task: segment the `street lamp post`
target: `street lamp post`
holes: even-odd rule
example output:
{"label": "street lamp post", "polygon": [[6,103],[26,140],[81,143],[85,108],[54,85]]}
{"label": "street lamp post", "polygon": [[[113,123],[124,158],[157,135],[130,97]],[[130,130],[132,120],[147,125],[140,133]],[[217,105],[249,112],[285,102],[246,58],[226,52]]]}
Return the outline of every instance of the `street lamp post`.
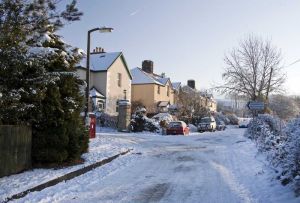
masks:
{"label": "street lamp post", "polygon": [[87,121],[88,119],[88,112],[92,111],[91,110],[90,99],[89,93],[90,89],[90,37],[91,33],[95,31],[99,31],[101,33],[113,32],[113,28],[103,27],[100,28],[95,28],[88,31],[87,40],[87,48],[86,65],[86,81],[87,85],[86,92],[86,102],[85,117]]}

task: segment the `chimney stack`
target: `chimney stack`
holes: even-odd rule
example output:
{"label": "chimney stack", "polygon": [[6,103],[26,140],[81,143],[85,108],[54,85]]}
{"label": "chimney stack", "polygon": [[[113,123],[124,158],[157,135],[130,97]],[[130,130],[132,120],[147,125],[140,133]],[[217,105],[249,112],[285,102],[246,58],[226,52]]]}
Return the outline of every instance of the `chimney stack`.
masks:
{"label": "chimney stack", "polygon": [[191,79],[187,81],[187,84],[190,88],[195,89],[195,80],[194,80]]}
{"label": "chimney stack", "polygon": [[149,60],[144,60],[142,63],[142,70],[148,73],[153,73],[153,61]]}

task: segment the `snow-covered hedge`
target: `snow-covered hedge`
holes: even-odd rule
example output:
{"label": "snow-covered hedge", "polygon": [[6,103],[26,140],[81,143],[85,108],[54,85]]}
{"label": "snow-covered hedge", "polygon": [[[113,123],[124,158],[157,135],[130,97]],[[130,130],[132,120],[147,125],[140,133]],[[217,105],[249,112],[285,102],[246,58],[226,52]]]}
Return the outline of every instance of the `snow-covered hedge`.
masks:
{"label": "snow-covered hedge", "polygon": [[226,115],[221,112],[216,112],[215,117],[217,119],[224,122],[226,125],[230,124],[230,119],[226,116],[228,115]]}
{"label": "snow-covered hedge", "polygon": [[115,116],[111,116],[105,113],[101,112],[102,113],[96,114],[97,122],[97,124],[101,126],[102,127],[106,127],[115,128],[116,130],[117,126],[117,117]]}
{"label": "snow-covered hedge", "polygon": [[281,179],[287,181],[285,182],[290,182],[291,180],[294,184],[296,189],[297,194],[300,195],[300,118],[296,118],[287,124],[286,129],[285,127],[284,131],[286,135],[286,140],[282,147],[284,162],[282,166],[282,175]]}
{"label": "snow-covered hedge", "polygon": [[151,118],[159,122],[164,121],[166,121],[168,123],[174,120],[171,114],[167,113],[160,113],[155,115]]}
{"label": "snow-covered hedge", "polygon": [[237,116],[234,114],[230,114],[226,115],[227,119],[229,119],[229,124],[234,125],[238,125],[239,120]]}
{"label": "snow-covered hedge", "polygon": [[258,147],[259,151],[267,155],[267,159],[273,167],[275,167],[279,171],[278,179],[280,179],[283,185],[291,184],[295,187],[296,194],[300,195],[300,117],[293,120],[286,125],[277,117],[269,115],[260,115],[251,121],[247,130],[245,136],[255,141]]}
{"label": "snow-covered hedge", "polygon": [[134,132],[150,131],[151,132],[158,132],[160,128],[159,125],[159,123],[153,119],[148,118],[148,117],[143,114],[142,114],[136,113],[138,114],[133,115],[131,121],[131,130]]}

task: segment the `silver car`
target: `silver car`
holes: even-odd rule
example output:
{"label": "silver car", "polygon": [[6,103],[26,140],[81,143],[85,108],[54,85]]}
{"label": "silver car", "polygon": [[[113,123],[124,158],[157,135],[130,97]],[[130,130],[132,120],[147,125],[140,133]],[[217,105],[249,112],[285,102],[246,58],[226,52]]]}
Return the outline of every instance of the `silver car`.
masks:
{"label": "silver car", "polygon": [[211,117],[205,117],[201,118],[199,123],[198,124],[197,128],[199,132],[210,131],[212,132],[216,130],[216,122],[214,118],[215,117],[209,116]]}

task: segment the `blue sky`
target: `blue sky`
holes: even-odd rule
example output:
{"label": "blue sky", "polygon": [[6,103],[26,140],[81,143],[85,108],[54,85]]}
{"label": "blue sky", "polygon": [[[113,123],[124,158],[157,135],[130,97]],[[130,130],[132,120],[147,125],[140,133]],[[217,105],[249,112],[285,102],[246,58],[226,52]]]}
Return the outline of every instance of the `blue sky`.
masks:
{"label": "blue sky", "polygon": [[[67,25],[59,32],[67,43],[86,50],[87,29],[102,26],[114,27],[114,33],[92,33],[92,47],[99,46],[104,48],[107,52],[122,51],[130,68],[141,66],[142,60],[149,59],[154,61],[154,71],[159,74],[163,72],[174,81],[179,81],[185,84],[188,79],[195,79],[197,89],[209,88],[213,83],[222,82],[221,76],[224,66],[223,58],[225,53],[237,46],[239,41],[249,34],[253,34],[263,38],[271,40],[273,44],[282,50],[284,65],[288,65],[300,58],[300,0],[294,0],[177,0],[78,0],[78,8],[85,13],[80,21]],[[285,68],[288,79],[285,86],[288,94],[300,94],[299,82],[300,74],[300,62]]]}

